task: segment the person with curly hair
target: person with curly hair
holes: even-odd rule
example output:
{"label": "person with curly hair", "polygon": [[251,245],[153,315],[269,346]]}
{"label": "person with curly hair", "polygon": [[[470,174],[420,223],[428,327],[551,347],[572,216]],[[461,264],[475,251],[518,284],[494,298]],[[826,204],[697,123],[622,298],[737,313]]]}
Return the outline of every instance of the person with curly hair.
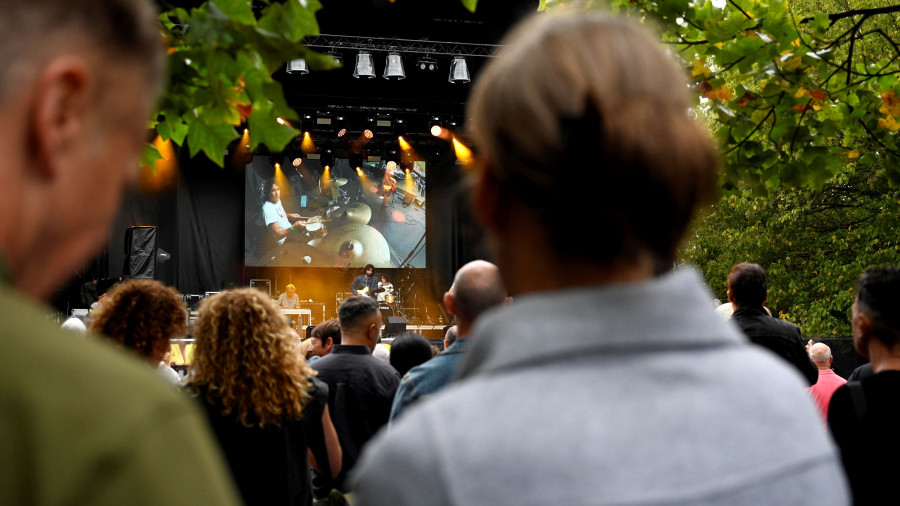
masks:
{"label": "person with curly hair", "polygon": [[308,463],[319,473],[338,475],[342,465],[342,452],[327,406],[328,386],[313,377],[315,373],[305,364],[305,355],[275,302],[257,290],[247,288],[223,292],[203,301],[194,333],[196,342],[191,371],[186,381],[187,389],[200,400],[227,459],[233,476],[247,505],[312,504]]}
{"label": "person with curly hair", "polygon": [[188,333],[185,304],[174,288],[168,287],[157,281],[145,279],[130,279],[115,286],[109,291],[103,304],[93,311],[89,331],[104,335],[148,360],[155,366],[162,376],[173,383],[178,383],[181,379],[175,371],[162,362],[164,355],[170,350],[170,339],[185,337]]}

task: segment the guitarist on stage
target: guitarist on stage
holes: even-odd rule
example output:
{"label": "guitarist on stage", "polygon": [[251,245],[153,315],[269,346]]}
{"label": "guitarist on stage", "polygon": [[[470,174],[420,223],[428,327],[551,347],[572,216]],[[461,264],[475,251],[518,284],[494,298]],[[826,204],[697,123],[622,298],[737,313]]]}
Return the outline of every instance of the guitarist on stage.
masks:
{"label": "guitarist on stage", "polygon": [[357,276],[351,284],[351,290],[354,295],[366,295],[374,297],[376,292],[378,291],[378,280],[374,275],[374,266],[371,264],[367,264],[363,269],[364,274]]}

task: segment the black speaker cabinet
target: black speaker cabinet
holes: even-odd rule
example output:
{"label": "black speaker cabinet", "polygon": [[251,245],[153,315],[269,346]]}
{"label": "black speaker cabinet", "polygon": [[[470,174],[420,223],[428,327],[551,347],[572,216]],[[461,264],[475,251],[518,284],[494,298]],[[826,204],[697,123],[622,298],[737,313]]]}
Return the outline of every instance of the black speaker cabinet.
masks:
{"label": "black speaker cabinet", "polygon": [[406,332],[407,321],[405,317],[389,317],[388,321],[385,325],[383,333],[383,337],[389,337],[398,335]]}
{"label": "black speaker cabinet", "polygon": [[123,276],[137,278],[156,279],[158,274],[157,269],[157,254],[158,250],[157,237],[158,228],[154,226],[133,226],[126,229],[125,240],[125,261],[123,271]]}

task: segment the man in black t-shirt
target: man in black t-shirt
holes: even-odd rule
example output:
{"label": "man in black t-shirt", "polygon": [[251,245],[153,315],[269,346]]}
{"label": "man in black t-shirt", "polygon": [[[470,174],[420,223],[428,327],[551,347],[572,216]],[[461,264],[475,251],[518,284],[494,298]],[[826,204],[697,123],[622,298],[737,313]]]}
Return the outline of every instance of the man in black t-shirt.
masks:
{"label": "man in black t-shirt", "polygon": [[856,300],[852,307],[852,329],[855,348],[862,356],[870,360],[875,374],[858,382],[851,382],[835,391],[829,406],[828,423],[833,436],[841,451],[842,461],[848,476],[856,505],[890,502],[889,498],[895,495],[896,467],[894,463],[900,451],[900,440],[897,436],[897,429],[900,425],[900,402],[897,397],[900,390],[900,311],[900,267],[890,266],[869,269],[858,281]]}

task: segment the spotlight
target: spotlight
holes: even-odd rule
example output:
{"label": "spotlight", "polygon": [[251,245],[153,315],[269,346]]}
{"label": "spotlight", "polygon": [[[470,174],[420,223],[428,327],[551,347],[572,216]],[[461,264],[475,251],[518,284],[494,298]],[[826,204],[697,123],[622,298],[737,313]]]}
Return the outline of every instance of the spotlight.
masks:
{"label": "spotlight", "polygon": [[370,139],[372,138],[374,134],[373,133],[370,129],[365,129],[362,134],[362,136],[366,139]]}
{"label": "spotlight", "polygon": [[289,61],[287,65],[286,72],[289,74],[296,72],[300,74],[305,74],[309,73],[309,71],[306,60],[301,58]]}
{"label": "spotlight", "polygon": [[397,163],[394,161],[392,160],[387,162],[386,166],[388,170],[392,171],[397,169]]}
{"label": "spotlight", "polygon": [[466,83],[470,81],[470,75],[465,58],[461,56],[455,56],[452,61],[448,81],[451,83]]}
{"label": "spotlight", "polygon": [[374,65],[372,55],[367,52],[362,51],[357,55],[355,69],[352,75],[356,78],[364,77],[367,78],[374,78],[375,76]]}
{"label": "spotlight", "polygon": [[386,59],[386,65],[383,77],[386,79],[390,79],[401,80],[406,78],[401,57],[399,53],[389,53]]}
{"label": "spotlight", "polygon": [[429,122],[429,130],[432,135],[436,137],[440,136],[443,130],[441,120],[437,117],[433,117]]}
{"label": "spotlight", "polygon": [[442,127],[438,126],[439,125],[435,125],[431,127],[430,132],[433,136],[437,137],[441,135],[442,131]]}
{"label": "spotlight", "polygon": [[430,57],[425,56],[419,58],[416,65],[419,70],[426,71],[434,71],[438,69],[437,61]]}
{"label": "spotlight", "polygon": [[346,135],[347,131],[347,129],[346,128],[342,128],[337,132],[337,136],[338,138],[342,138]]}
{"label": "spotlight", "polygon": [[302,159],[298,157],[293,159],[292,164],[295,167],[299,167],[302,163]]}

